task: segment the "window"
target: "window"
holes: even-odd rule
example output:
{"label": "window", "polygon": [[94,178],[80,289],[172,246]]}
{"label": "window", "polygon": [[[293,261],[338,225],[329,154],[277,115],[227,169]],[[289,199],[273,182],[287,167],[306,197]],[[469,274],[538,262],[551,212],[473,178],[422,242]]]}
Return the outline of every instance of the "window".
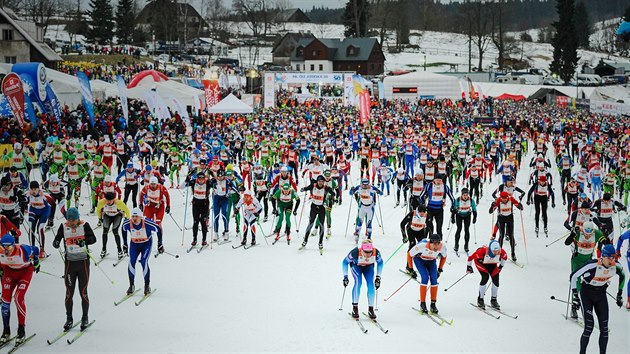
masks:
{"label": "window", "polygon": [[17,57],[15,56],[5,56],[4,59],[5,59],[5,63],[10,64],[16,64],[17,60]]}
{"label": "window", "polygon": [[298,47],[296,50],[296,56],[301,57],[303,56],[303,47]]}
{"label": "window", "polygon": [[14,31],[10,29],[3,29],[2,34],[2,40],[6,41],[10,41],[14,40]]}
{"label": "window", "polygon": [[314,50],[312,52],[312,56],[314,56],[314,57],[318,55],[318,51]]}
{"label": "window", "polygon": [[300,71],[300,64],[296,64],[296,71]]}
{"label": "window", "polygon": [[323,64],[319,64],[319,71],[323,71]]}
{"label": "window", "polygon": [[315,69],[313,68],[315,68],[314,64],[311,64],[310,67],[310,71],[314,71]]}
{"label": "window", "polygon": [[349,56],[353,56],[357,55],[357,49],[353,46],[351,45],[347,47],[347,50],[346,55]]}

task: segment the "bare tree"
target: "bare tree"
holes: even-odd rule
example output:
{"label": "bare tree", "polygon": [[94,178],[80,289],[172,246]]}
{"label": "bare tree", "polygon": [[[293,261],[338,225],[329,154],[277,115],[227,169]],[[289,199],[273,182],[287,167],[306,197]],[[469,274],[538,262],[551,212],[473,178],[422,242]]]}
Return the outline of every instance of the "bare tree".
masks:
{"label": "bare tree", "polygon": [[483,56],[492,40],[490,33],[490,15],[488,12],[488,6],[480,0],[477,1],[471,2],[468,13],[468,21],[470,22],[471,28],[470,38],[473,44],[476,46],[479,58],[478,59],[478,70],[483,71]]}
{"label": "bare tree", "polygon": [[60,15],[61,4],[62,0],[22,0],[22,11],[26,16],[26,18],[31,20],[39,25],[43,27],[43,35],[45,36],[52,17],[55,15]]}
{"label": "bare tree", "polygon": [[491,4],[491,16],[492,20],[491,31],[491,36],[492,42],[498,50],[497,62],[499,70],[504,69],[504,64],[509,55],[517,49],[518,45],[514,37],[506,34],[505,7],[505,0],[499,0]]}
{"label": "bare tree", "polygon": [[209,29],[212,34],[216,35],[221,32],[225,31],[227,27],[225,19],[229,13],[229,11],[223,4],[222,0],[208,0],[205,5],[205,16],[204,16],[210,27]]}

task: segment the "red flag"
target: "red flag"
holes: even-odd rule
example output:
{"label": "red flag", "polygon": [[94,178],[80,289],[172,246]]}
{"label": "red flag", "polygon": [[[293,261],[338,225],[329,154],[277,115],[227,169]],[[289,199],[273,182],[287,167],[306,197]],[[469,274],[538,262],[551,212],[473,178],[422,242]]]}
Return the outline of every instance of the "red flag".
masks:
{"label": "red flag", "polygon": [[206,102],[206,106],[207,108],[211,107],[215,105],[219,102],[220,92],[220,88],[217,80],[202,80],[204,87],[205,96]]}
{"label": "red flag", "polygon": [[369,93],[367,90],[360,93],[359,96],[360,121],[360,124],[366,124],[370,117],[370,98]]}
{"label": "red flag", "polygon": [[6,75],[2,82],[2,92],[6,98],[11,109],[15,117],[18,121],[21,127],[23,127],[25,123],[24,120],[24,95],[23,84],[20,78],[16,73],[10,73]]}

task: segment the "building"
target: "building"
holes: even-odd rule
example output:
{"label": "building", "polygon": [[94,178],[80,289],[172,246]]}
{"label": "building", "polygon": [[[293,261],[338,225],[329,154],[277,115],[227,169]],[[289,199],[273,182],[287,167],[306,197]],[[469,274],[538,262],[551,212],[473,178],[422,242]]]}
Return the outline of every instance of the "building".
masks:
{"label": "building", "polygon": [[291,61],[291,54],[297,46],[300,39],[314,39],[315,37],[312,33],[308,32],[289,32],[284,35],[276,40],[272,49],[272,60],[273,64],[286,66],[290,65]]}
{"label": "building", "polygon": [[22,62],[41,62],[47,67],[52,68],[56,68],[56,63],[64,60],[44,42],[43,33],[43,28],[35,23],[19,19],[14,12],[7,8],[0,8],[0,62],[12,64]]}
{"label": "building", "polygon": [[600,59],[600,61],[596,67],[594,68],[594,72],[601,77],[615,75],[625,75],[630,74],[630,62],[615,62],[608,60]]}
{"label": "building", "polygon": [[314,72],[352,71],[365,76],[373,76],[383,74],[385,57],[378,40],[371,38],[347,38],[343,40],[335,39],[302,38],[298,42],[296,47],[292,52],[290,62],[293,71]]}
{"label": "building", "polygon": [[[136,18],[137,26],[146,33],[147,33],[152,40],[172,42],[177,40],[183,48],[189,40],[200,36],[208,30],[209,25],[191,4],[184,2],[179,2],[171,0],[154,0],[147,3],[143,9],[138,14]],[[151,38],[154,34],[155,38]]]}
{"label": "building", "polygon": [[311,21],[309,17],[301,10],[297,8],[290,9],[278,11],[274,17],[274,22],[279,23],[287,22],[304,23],[310,23]]}
{"label": "building", "polygon": [[206,37],[200,37],[188,41],[187,45],[187,49],[192,50],[199,54],[206,54],[218,56],[228,56],[230,45],[227,43],[222,42],[214,38]]}

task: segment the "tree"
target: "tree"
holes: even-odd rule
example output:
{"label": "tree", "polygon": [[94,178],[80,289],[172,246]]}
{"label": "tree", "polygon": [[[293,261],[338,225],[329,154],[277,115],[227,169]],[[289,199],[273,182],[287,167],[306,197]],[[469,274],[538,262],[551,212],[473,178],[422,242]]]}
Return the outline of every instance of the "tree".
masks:
{"label": "tree", "polygon": [[368,15],[369,9],[368,0],[349,0],[346,4],[342,19],[345,29],[344,33],[346,37],[366,37],[368,30]]}
{"label": "tree", "polygon": [[135,13],[134,4],[133,0],[119,0],[116,11],[116,34],[119,44],[129,44],[133,42],[133,36],[135,28]]}
{"label": "tree", "polygon": [[108,0],[91,0],[89,4],[90,8],[91,9],[86,12],[90,19],[88,22],[90,28],[86,34],[87,41],[103,44],[110,43],[113,37],[114,24],[113,11],[113,7],[110,5]]}
{"label": "tree", "polygon": [[628,6],[625,10],[623,17],[623,18],[625,21],[629,21],[630,23],[630,6]]}
{"label": "tree", "polygon": [[574,74],[578,63],[577,47],[578,45],[575,30],[575,21],[574,23],[575,9],[574,0],[558,0],[556,7],[559,18],[553,25],[556,31],[555,35],[552,41],[552,45],[554,49],[553,56],[553,60],[550,66],[550,70],[554,73],[558,74],[565,83],[570,81]]}
{"label": "tree", "polygon": [[469,40],[476,46],[478,57],[478,70],[483,71],[483,56],[486,52],[492,40],[490,33],[491,32],[489,19],[491,18],[489,11],[489,4],[483,3],[479,0],[468,4],[468,19],[470,26]]}
{"label": "tree", "polygon": [[24,12],[29,19],[43,27],[44,37],[52,18],[56,15],[61,15],[61,9],[66,7],[67,3],[65,1],[57,0],[23,0],[21,4],[20,10]]}
{"label": "tree", "polygon": [[583,48],[589,48],[590,46],[589,39],[592,32],[592,27],[587,9],[583,1],[579,1],[575,7],[575,21],[576,35],[578,47]]}

